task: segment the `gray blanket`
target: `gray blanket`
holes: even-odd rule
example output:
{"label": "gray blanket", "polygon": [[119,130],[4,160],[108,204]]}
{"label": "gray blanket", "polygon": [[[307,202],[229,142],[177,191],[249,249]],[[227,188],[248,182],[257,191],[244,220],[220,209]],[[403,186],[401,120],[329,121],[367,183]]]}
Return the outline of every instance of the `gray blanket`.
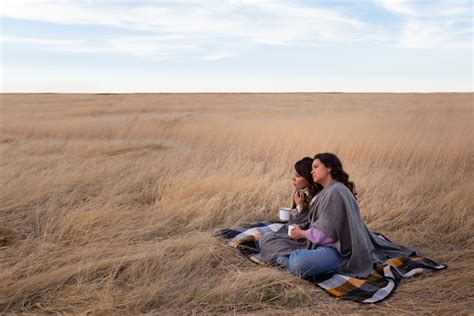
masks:
{"label": "gray blanket", "polygon": [[[361,278],[365,278],[369,276],[373,270],[373,263],[384,263],[387,259],[405,256],[415,255],[415,251],[406,247],[391,242],[371,232],[362,221],[358,204],[350,190],[342,182],[334,181],[323,189],[317,196],[310,210],[310,219],[311,227],[319,229],[328,236],[337,241],[337,246],[343,258],[340,269],[340,273],[349,276]],[[308,241],[308,249],[313,249],[317,246]]]}
{"label": "gray blanket", "polygon": [[305,239],[299,240],[294,240],[289,237],[288,232],[288,224],[297,224],[304,228],[309,228],[309,211],[301,213],[294,217],[292,216],[289,223],[282,226],[278,231],[265,233],[258,241],[260,253],[256,255],[254,259],[263,262],[271,263],[281,256],[289,256],[293,251],[307,247],[307,243]]}

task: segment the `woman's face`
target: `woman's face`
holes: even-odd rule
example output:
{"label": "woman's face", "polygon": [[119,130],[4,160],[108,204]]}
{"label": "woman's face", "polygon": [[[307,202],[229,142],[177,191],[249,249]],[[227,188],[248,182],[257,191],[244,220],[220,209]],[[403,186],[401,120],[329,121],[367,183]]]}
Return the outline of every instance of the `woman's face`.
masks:
{"label": "woman's face", "polygon": [[314,182],[324,185],[327,181],[329,177],[331,177],[330,173],[330,169],[325,166],[319,159],[315,159],[313,162],[312,167],[312,171],[311,173],[313,177]]}
{"label": "woman's face", "polygon": [[295,170],[293,171],[292,182],[293,184],[296,189],[304,189],[308,187],[309,185],[308,181],[302,176],[298,174],[299,173]]}

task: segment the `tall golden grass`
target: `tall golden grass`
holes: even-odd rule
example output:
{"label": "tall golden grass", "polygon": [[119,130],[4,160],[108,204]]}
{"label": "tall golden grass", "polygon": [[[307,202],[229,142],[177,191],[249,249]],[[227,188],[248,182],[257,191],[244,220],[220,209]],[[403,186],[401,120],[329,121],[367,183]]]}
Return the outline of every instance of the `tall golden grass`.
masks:
{"label": "tall golden grass", "polygon": [[[119,94],[105,95],[1,94],[0,312],[126,313],[290,313],[451,313],[473,312],[474,256],[474,182],[473,94]],[[332,298],[320,289],[283,271],[254,265],[212,236],[217,229],[273,218],[278,207],[290,205],[290,173],[294,162],[303,157],[326,151],[337,153],[356,185],[363,217],[370,228],[383,233],[395,241],[414,248],[429,258],[450,265],[447,270],[403,281],[392,298],[375,306],[365,306]]]}

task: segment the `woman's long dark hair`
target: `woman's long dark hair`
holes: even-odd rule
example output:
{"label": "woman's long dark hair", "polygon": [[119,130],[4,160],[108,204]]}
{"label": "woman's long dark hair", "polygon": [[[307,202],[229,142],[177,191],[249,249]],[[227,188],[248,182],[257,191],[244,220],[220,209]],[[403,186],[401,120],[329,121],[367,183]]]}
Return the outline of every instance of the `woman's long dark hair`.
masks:
{"label": "woman's long dark hair", "polygon": [[338,181],[344,184],[351,192],[354,196],[355,199],[357,199],[357,194],[355,190],[355,185],[353,181],[349,181],[349,176],[343,169],[342,164],[340,160],[335,154],[331,153],[319,153],[314,156],[314,159],[319,159],[326,167],[331,169],[330,173],[333,179]]}
{"label": "woman's long dark hair", "polygon": [[[295,170],[298,174],[306,179],[308,183],[308,196],[304,199],[302,207],[303,210],[309,210],[309,204],[312,198],[323,189],[323,186],[319,184],[314,182],[311,172],[312,168],[313,159],[309,157],[305,157],[295,163]],[[293,200],[293,209],[296,205]]]}

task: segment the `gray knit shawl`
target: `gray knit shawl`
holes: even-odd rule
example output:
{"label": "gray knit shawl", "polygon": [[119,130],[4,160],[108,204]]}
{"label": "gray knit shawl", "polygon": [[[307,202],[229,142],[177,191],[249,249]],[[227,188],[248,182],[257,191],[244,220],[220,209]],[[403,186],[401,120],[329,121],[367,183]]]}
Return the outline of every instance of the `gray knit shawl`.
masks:
{"label": "gray knit shawl", "polygon": [[[343,183],[335,181],[328,185],[319,193],[310,210],[309,215],[311,226],[320,230],[328,236],[337,241],[337,247],[343,258],[339,272],[341,274],[362,278],[368,277],[373,270],[373,263],[382,263],[390,258],[397,258],[404,255],[410,255],[415,254],[413,250],[391,242],[376,235],[370,231],[362,221],[358,204],[350,190]],[[313,249],[318,246],[308,241],[308,249]]]}

